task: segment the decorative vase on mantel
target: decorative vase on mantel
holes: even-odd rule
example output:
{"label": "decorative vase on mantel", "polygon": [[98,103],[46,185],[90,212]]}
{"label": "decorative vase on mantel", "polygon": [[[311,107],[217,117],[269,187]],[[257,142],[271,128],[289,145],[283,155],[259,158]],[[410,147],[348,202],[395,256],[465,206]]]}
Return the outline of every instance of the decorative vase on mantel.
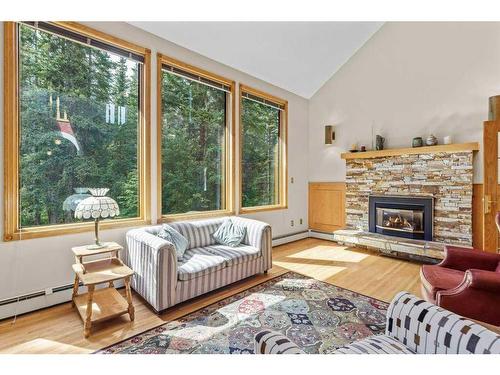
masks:
{"label": "decorative vase on mantel", "polygon": [[384,146],[385,138],[379,135],[376,135],[376,150],[383,150],[384,148]]}
{"label": "decorative vase on mantel", "polygon": [[426,140],[426,145],[429,146],[434,146],[438,144],[438,139],[432,134],[428,136]]}
{"label": "decorative vase on mantel", "polygon": [[414,148],[418,147],[422,147],[423,145],[423,141],[422,137],[415,137],[414,139],[413,137],[412,143],[412,147]]}

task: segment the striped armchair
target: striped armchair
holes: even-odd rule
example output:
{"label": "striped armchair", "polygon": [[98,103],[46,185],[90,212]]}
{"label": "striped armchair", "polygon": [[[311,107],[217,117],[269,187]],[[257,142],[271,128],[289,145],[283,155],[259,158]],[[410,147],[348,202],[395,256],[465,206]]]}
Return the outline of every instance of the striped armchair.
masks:
{"label": "striped armchair", "polygon": [[[393,299],[388,309],[385,335],[372,336],[337,349],[335,354],[500,354],[500,335],[487,329],[481,325],[434,305],[406,292],[400,292]],[[262,354],[304,354],[302,350],[285,336],[276,332],[266,330],[255,334],[255,353]]]}
{"label": "striped armchair", "polygon": [[189,240],[188,247],[181,261],[178,261],[173,244],[157,236],[162,225],[153,226],[130,230],[126,235],[127,247],[123,253],[123,261],[136,272],[132,282],[132,288],[138,293],[158,312],[182,302],[245,278],[260,273],[267,272],[272,266],[272,238],[270,225],[263,222],[240,217],[232,216],[233,222],[246,227],[246,235],[239,247],[230,247],[217,244],[212,235],[226,218],[222,218],[194,221],[176,222],[169,224]]}

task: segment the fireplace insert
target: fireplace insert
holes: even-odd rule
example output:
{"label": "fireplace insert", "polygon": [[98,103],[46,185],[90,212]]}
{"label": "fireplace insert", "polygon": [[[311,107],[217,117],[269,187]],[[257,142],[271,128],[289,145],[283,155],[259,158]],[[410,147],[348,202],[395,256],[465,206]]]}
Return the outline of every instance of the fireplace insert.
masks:
{"label": "fireplace insert", "polygon": [[369,231],[375,233],[405,238],[425,240],[431,241],[433,237],[433,197],[405,196],[379,196],[373,195],[369,197]]}

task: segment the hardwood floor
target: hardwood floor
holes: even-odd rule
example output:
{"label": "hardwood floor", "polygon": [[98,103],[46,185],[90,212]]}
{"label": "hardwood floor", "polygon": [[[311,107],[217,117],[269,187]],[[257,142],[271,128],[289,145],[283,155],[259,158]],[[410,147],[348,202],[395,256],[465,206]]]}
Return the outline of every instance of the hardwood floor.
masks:
{"label": "hardwood floor", "polygon": [[156,315],[138,295],[134,293],[135,321],[132,322],[125,316],[94,325],[91,335],[87,340],[83,336],[83,325],[77,312],[69,302],[18,317],[14,325],[11,318],[0,322],[0,353],[89,353],[107,346],[191,312],[290,270],[389,302],[399,290],[406,290],[420,296],[419,268],[421,264],[381,256],[374,252],[341,246],[333,242],[310,238],[279,246],[273,249],[273,268],[268,274],[255,276],[174,307],[161,315]]}

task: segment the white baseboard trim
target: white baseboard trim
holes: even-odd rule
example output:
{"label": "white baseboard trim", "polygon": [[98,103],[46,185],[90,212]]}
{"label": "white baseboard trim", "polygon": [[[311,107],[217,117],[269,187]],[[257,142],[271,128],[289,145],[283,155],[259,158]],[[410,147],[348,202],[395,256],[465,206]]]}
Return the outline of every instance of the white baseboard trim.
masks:
{"label": "white baseboard trim", "polygon": [[319,232],[320,231],[309,230],[309,237],[314,238],[322,239],[332,241],[334,241],[334,235],[333,233]]}

